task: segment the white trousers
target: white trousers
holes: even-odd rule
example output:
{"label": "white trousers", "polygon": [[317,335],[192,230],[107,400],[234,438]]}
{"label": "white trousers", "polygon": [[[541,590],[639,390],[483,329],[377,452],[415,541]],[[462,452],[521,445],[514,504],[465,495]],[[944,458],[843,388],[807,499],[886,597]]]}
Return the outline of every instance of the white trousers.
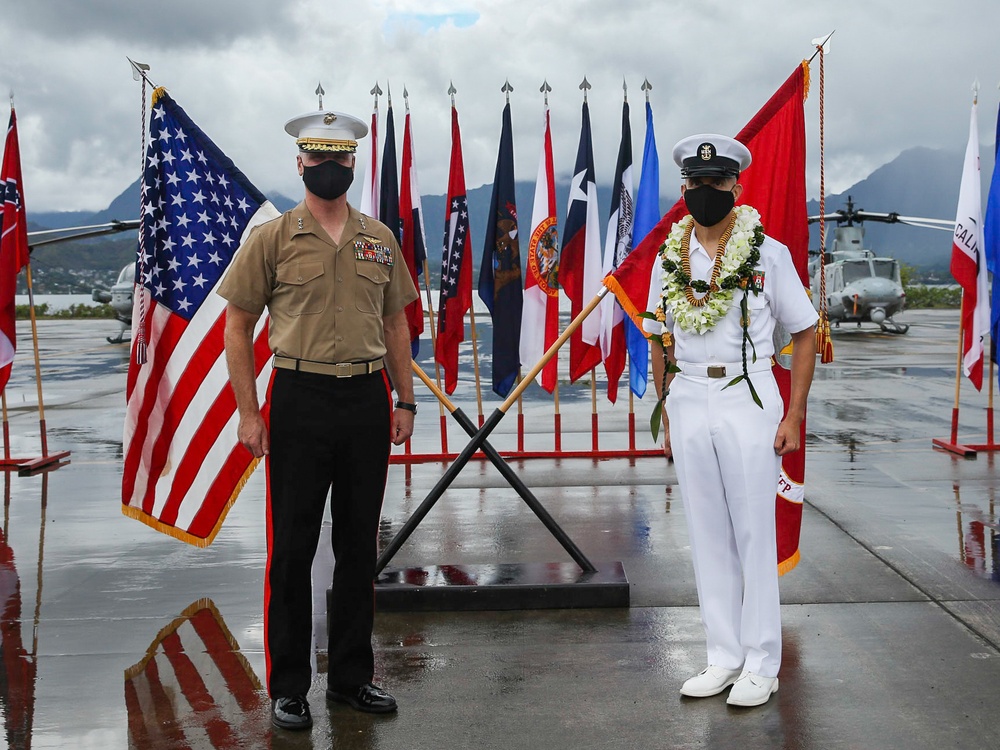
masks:
{"label": "white trousers", "polygon": [[672,451],[686,513],[701,614],[707,641],[707,663],[730,669],[744,669],[765,677],[777,677],[781,658],[781,633],[775,522],[775,499],[781,459],[774,452],[773,443],[783,410],[780,393],[770,370],[751,373],[751,379],[764,407],[756,406],[744,381],[725,388],[731,377],[716,379],[676,375],[666,401]]}

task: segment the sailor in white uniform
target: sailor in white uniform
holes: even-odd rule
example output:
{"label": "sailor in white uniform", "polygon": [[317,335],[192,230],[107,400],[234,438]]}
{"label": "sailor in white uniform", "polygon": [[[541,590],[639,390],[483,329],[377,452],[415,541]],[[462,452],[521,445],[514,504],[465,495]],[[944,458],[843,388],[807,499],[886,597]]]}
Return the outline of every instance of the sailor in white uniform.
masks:
{"label": "sailor in white uniform", "polygon": [[[664,402],[665,455],[674,461],[685,508],[702,619],[707,637],[707,669],[683,683],[681,694],[692,698],[717,695],[733,684],[727,703],[744,706],[763,705],[777,689],[782,648],[775,526],[775,499],[781,456],[800,449],[800,431],[815,363],[814,335],[817,316],[785,246],[764,235],[757,212],[749,206],[733,207],[742,192],[738,174],[749,166],[752,157],[745,145],[725,136],[700,133],[677,143],[672,154],[685,180],[681,190],[690,215],[673,226],[654,269],[650,306],[661,322],[665,357],[654,351],[653,368],[658,395]],[[787,414],[771,371],[772,335],[777,322],[791,333],[793,345],[790,401]]]}

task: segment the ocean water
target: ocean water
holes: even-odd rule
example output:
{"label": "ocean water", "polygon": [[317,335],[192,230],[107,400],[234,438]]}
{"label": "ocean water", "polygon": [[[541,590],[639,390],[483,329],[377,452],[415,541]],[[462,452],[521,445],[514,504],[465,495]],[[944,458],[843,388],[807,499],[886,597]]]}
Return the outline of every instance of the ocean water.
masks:
{"label": "ocean water", "polygon": [[[34,294],[34,301],[35,305],[47,304],[50,311],[56,311],[69,309],[73,305],[99,306],[100,303],[93,301],[90,294]],[[15,305],[25,305],[29,304],[29,297],[25,294],[15,295]]]}

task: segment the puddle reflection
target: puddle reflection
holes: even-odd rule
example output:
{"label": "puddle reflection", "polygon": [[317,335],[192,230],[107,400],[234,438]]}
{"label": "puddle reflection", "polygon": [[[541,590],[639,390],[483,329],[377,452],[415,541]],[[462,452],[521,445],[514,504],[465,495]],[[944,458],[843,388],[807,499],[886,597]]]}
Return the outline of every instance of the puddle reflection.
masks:
{"label": "puddle reflection", "polygon": [[4,731],[8,748],[30,748],[34,715],[39,623],[42,586],[43,557],[48,480],[48,475],[42,475],[40,504],[41,518],[39,533],[36,596],[30,650],[26,647],[23,630],[31,621],[22,619],[21,576],[16,566],[13,549],[8,543],[10,531],[11,474],[4,471],[5,480],[3,529],[0,533],[0,707],[3,713]]}
{"label": "puddle reflection", "polygon": [[956,483],[953,487],[956,506],[956,519],[958,538],[959,557],[966,566],[980,577],[1000,582],[1000,534],[998,534],[995,501],[995,489],[989,489],[987,509],[971,502],[963,502],[961,498],[961,487]]}
{"label": "puddle reflection", "polygon": [[261,738],[270,734],[268,703],[259,680],[226,625],[221,614],[210,599],[202,599],[193,603],[157,634],[142,660],[124,672],[124,690],[128,719],[129,747],[138,750],[161,748],[196,747],[213,748],[254,747]]}

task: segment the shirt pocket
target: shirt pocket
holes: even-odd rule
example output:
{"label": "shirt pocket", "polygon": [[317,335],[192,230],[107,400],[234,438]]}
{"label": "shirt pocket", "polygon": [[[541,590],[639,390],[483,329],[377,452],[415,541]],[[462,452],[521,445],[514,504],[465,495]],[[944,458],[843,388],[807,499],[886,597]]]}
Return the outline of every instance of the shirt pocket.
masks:
{"label": "shirt pocket", "polygon": [[356,289],[356,307],[361,312],[371,314],[382,314],[383,304],[386,289],[390,278],[388,268],[377,262],[357,260],[356,265],[357,284]]}
{"label": "shirt pocket", "polygon": [[287,311],[290,316],[297,316],[322,313],[326,308],[327,291],[324,276],[324,264],[320,261],[294,261],[278,267],[276,276],[279,287],[284,287],[287,298]]}

